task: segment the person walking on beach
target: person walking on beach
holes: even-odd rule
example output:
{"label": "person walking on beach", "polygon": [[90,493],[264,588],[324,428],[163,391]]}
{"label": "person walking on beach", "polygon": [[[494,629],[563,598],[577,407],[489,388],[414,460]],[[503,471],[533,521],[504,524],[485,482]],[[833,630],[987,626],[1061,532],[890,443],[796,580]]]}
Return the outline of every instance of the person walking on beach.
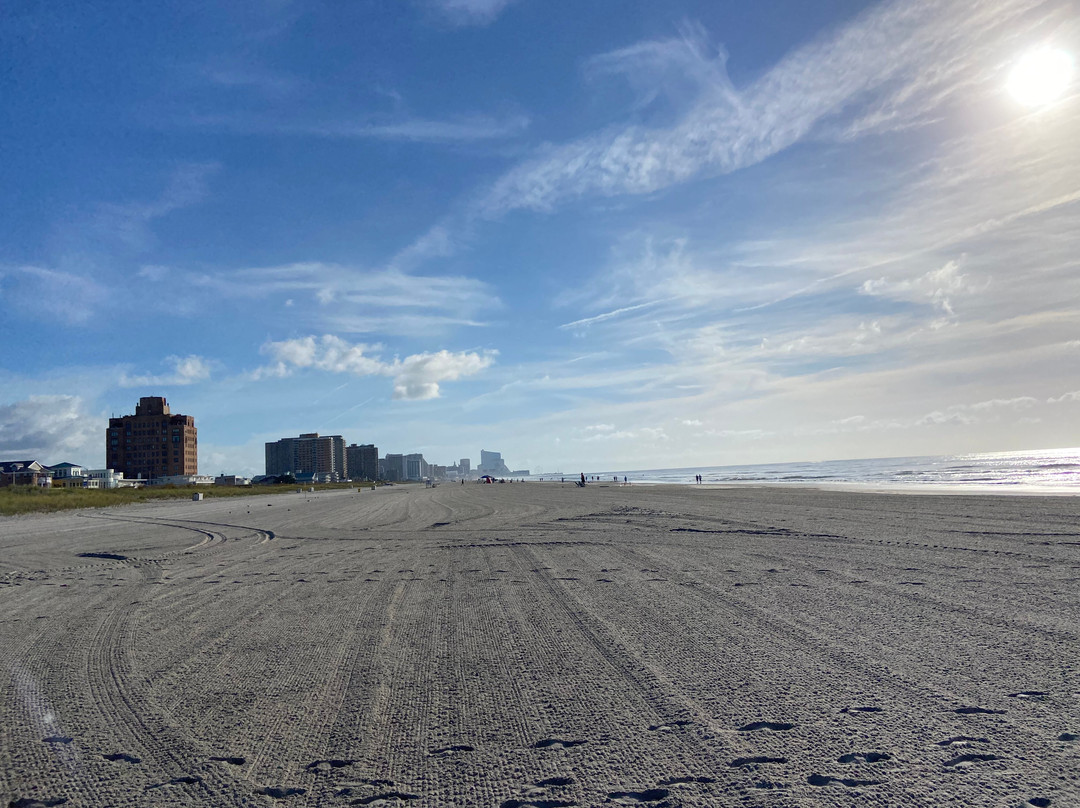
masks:
{"label": "person walking on beach", "polygon": [[581,484],[584,485],[586,481],[584,473],[582,471],[581,476]]}

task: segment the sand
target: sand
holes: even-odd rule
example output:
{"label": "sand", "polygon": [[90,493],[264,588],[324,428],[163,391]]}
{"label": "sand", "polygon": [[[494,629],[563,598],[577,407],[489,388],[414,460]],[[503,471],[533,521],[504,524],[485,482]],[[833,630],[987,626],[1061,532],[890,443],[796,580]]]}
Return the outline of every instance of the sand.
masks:
{"label": "sand", "polygon": [[1080,804],[1080,500],[1072,498],[897,496],[785,489],[529,484],[416,487],[164,504],[0,520],[0,805],[486,806],[552,808],[601,805],[686,806],[1071,806]]}

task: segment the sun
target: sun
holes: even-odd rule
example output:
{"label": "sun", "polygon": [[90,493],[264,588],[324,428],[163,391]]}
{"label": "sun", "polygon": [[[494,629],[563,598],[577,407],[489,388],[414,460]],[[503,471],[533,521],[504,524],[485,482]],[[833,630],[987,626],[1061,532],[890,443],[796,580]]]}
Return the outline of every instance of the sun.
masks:
{"label": "sun", "polygon": [[1029,107],[1045,106],[1058,98],[1066,91],[1072,78],[1073,66],[1070,56],[1062,50],[1044,48],[1030,52],[1018,60],[1009,75],[1006,87],[1010,93],[1018,102]]}

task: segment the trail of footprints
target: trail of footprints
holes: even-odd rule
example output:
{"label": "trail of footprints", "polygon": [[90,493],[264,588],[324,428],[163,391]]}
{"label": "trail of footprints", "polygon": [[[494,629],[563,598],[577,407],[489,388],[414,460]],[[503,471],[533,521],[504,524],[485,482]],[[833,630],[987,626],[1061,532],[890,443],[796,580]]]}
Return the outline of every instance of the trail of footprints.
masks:
{"label": "trail of footprints", "polygon": [[[939,740],[935,745],[954,752],[954,756],[942,761],[943,769],[958,770],[982,763],[1002,760],[1001,756],[989,752],[959,751],[971,748],[973,744],[990,744],[989,738],[977,736],[959,735]],[[882,784],[881,780],[864,779],[828,774],[813,773],[807,776],[807,784],[817,787],[840,786],[847,788],[863,788]],[[640,792],[613,792],[608,794],[608,801],[627,804],[663,802],[670,794],[663,787]],[[780,766],[788,763],[788,758],[768,755],[756,755],[732,759],[728,767],[755,773],[761,766]],[[837,763],[843,765],[871,765],[892,761],[894,756],[886,752],[868,751],[847,753],[837,758]],[[795,725],[787,722],[769,721],[756,721],[738,727],[736,731],[742,733],[768,732],[779,733],[794,729]],[[963,706],[949,711],[959,715],[1000,715],[1007,711],[973,706]],[[648,730],[668,732],[692,725],[692,721],[680,720],[650,726]],[[660,783],[660,787],[692,783],[714,783],[715,779],[707,777],[691,777],[670,780]],[[874,706],[849,706],[841,709],[839,713],[852,715],[884,712],[882,708]],[[1043,691],[1023,691],[1007,695],[1011,698],[1044,699],[1050,694]],[[1053,803],[1048,797],[1032,797],[1024,804],[1038,808],[1048,808]],[[503,804],[503,808],[523,808],[528,805],[543,808],[542,802],[510,801]],[[1080,739],[1077,733],[1063,732],[1056,737],[1059,742],[1072,742]],[[786,788],[785,784],[762,780],[753,784],[758,788]]]}
{"label": "trail of footprints", "polygon": [[[572,777],[554,776],[534,781],[518,789],[517,793],[501,802],[498,808],[578,808],[581,804],[574,790],[578,784]],[[349,782],[338,782],[333,795],[351,805],[391,808],[419,799],[419,795],[398,789],[394,782],[386,779],[361,779]],[[604,802],[609,804],[661,808],[672,805],[673,789],[689,786],[707,786],[717,783],[716,778],[705,776],[686,776],[666,779],[647,789],[607,791]],[[946,770],[961,770],[971,766],[1003,759],[994,753],[968,750],[991,742],[986,736],[957,735],[937,741],[935,745],[954,754],[941,763]],[[763,789],[788,789],[791,784],[760,778],[761,771],[789,764],[788,758],[774,755],[749,755],[728,761],[729,768],[743,771],[755,778],[752,787]],[[807,784],[816,788],[839,787],[851,789],[869,788],[881,784],[881,780],[845,776],[839,773],[813,772],[806,777]],[[835,762],[841,765],[875,765],[895,760],[889,752],[859,751],[841,755]],[[351,759],[328,758],[311,761],[303,768],[317,776],[333,775],[357,762]],[[796,728],[795,723],[761,720],[736,727],[738,733],[784,733]],[[275,785],[254,788],[254,792],[280,801],[305,795],[309,790],[298,786]],[[586,744],[587,740],[550,737],[536,741],[530,747],[537,750],[569,750]],[[441,758],[476,751],[471,745],[457,744],[427,751],[430,757]],[[652,732],[676,732],[694,725],[694,721],[679,719],[647,727]],[[44,805],[59,805],[67,800],[45,801],[24,799],[10,802],[9,808],[33,808]],[[852,715],[881,713],[883,708],[871,706],[851,706],[840,709],[839,713]],[[1001,714],[1005,711],[965,706],[950,711],[959,715]],[[121,752],[102,755],[108,761],[136,764],[141,761],[136,756]],[[200,784],[203,779],[196,775],[185,775],[155,786]],[[245,758],[237,756],[213,756],[208,760],[234,766],[245,765]],[[1037,796],[1027,800],[1026,805],[1036,808],[1050,808],[1050,798]],[[1044,698],[1047,694],[1037,691],[1027,691],[1022,694],[1008,694],[1017,698]],[[69,744],[72,739],[66,736],[49,736],[44,742],[52,744]],[[1071,742],[1080,739],[1077,734],[1065,732],[1056,737],[1058,741]]]}
{"label": "trail of footprints", "polygon": [[[576,808],[581,804],[575,792],[578,783],[571,777],[559,776],[536,780],[501,802],[499,808]],[[393,807],[419,799],[419,795],[399,789],[392,781],[383,779],[362,779],[335,784],[334,797],[352,805]],[[660,808],[671,804],[672,788],[714,785],[716,778],[705,776],[689,776],[666,779],[649,788],[608,791],[604,801],[611,804]],[[954,735],[933,743],[951,755],[940,763],[945,770],[958,771],[1004,758],[985,749],[991,739],[979,735]],[[786,790],[791,784],[762,778],[760,774],[789,764],[788,758],[774,754],[737,757],[728,762],[729,769],[742,771],[753,778],[753,788]],[[807,774],[806,783],[815,788],[841,787],[851,789],[869,788],[881,784],[883,780],[851,777],[837,770]],[[303,768],[317,778],[342,774],[357,761],[346,758],[328,758],[309,761]],[[888,751],[854,751],[837,757],[836,765],[870,766],[895,760]],[[760,719],[733,729],[740,734],[781,734],[796,729],[796,723]],[[253,786],[254,793],[282,801],[308,794],[308,789],[300,785]],[[588,743],[583,739],[548,737],[535,741],[530,748],[537,750],[571,750]],[[20,798],[9,801],[8,808],[32,808],[66,804],[67,798]],[[684,731],[696,723],[686,719],[674,719],[648,726],[650,732],[665,733]],[[168,786],[200,785],[204,778],[196,774],[186,774],[146,787],[148,791]],[[477,751],[469,744],[458,744],[428,750],[429,757],[444,758]],[[126,751],[97,754],[109,763],[134,766],[142,763],[141,757]],[[967,705],[947,710],[959,716],[1001,715],[1007,711]],[[853,716],[882,714],[881,706],[855,705],[841,708],[838,713]],[[245,766],[247,758],[234,755],[208,756],[207,761],[231,767]],[[1049,693],[1030,690],[1007,694],[1009,698],[1045,701]],[[62,748],[75,742],[71,736],[51,735],[41,739],[46,745]],[[1033,796],[1025,804],[1037,808],[1049,808],[1052,803],[1049,797]],[[1056,741],[1068,743],[1080,740],[1078,733],[1063,732],[1056,736]]]}

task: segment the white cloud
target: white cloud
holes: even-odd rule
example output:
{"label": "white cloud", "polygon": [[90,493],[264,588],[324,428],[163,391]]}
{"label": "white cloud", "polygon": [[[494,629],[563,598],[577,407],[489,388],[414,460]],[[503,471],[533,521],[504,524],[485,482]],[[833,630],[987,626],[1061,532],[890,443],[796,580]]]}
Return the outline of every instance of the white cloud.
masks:
{"label": "white cloud", "polygon": [[1029,396],[1021,396],[1008,399],[995,399],[983,401],[970,405],[970,409],[976,411],[984,411],[992,409],[1005,408],[1017,410],[1022,409],[1027,409],[1038,404],[1038,400]]}
{"label": "white cloud", "polygon": [[598,424],[585,427],[579,430],[579,435],[576,439],[580,441],[607,441],[640,440],[654,441],[667,440],[668,437],[663,428],[651,427],[641,427],[623,430],[619,430],[609,424]]}
{"label": "white cloud", "polygon": [[653,306],[662,301],[655,301],[624,307],[614,310],[560,325],[559,329],[574,329],[611,319],[616,318],[624,314],[636,311]]}
{"label": "white cloud", "polygon": [[160,375],[129,376],[125,373],[121,375],[118,383],[122,387],[180,385],[188,385],[207,380],[211,377],[212,363],[204,358],[194,355],[190,355],[186,357],[170,356],[165,359],[165,363],[172,365],[172,372]]}
{"label": "white cloud", "polygon": [[941,267],[914,278],[891,281],[883,277],[865,281],[860,288],[860,293],[868,295],[887,297],[894,299],[931,304],[949,315],[955,314],[950,299],[959,294],[972,292],[975,288],[966,275],[959,273],[959,265],[955,260],[951,260]]}
{"label": "white cloud", "polygon": [[298,122],[289,122],[239,113],[228,113],[223,115],[201,116],[190,119],[189,123],[202,127],[240,132],[255,132],[278,136],[307,136],[329,139],[360,139],[405,141],[417,143],[448,144],[495,140],[515,137],[526,131],[532,122],[526,115],[513,114],[502,117],[487,115],[474,115],[445,120],[410,117],[396,117],[385,120],[320,120],[308,118]]}
{"label": "white cloud", "polygon": [[164,189],[155,199],[101,204],[88,216],[64,223],[57,236],[71,251],[81,253],[91,246],[111,243],[135,252],[146,251],[154,242],[150,227],[151,223],[173,212],[196,204],[205,198],[210,178],[221,168],[217,163],[187,163],[172,170]]}
{"label": "white cloud", "polygon": [[416,275],[391,268],[380,271],[315,261],[267,268],[251,268],[216,274],[188,274],[185,279],[192,287],[210,292],[214,298],[259,299],[278,296],[284,305],[291,299],[293,320],[315,328],[355,333],[375,332],[416,336],[444,332],[455,327],[484,325],[477,316],[501,309],[502,303],[485,282],[474,278],[455,276]]}
{"label": "white cloud", "polygon": [[[1009,410],[1018,411],[1030,409],[1039,403],[1037,399],[1029,396],[1021,396],[1007,399],[992,399],[970,404],[951,405],[944,411],[934,411],[915,421],[914,426],[945,424],[971,425],[988,420],[996,420],[997,416],[991,412],[995,410]],[[989,418],[983,417],[989,414]]]}
{"label": "white cloud", "polygon": [[584,65],[585,76],[592,81],[614,76],[627,82],[636,95],[634,106],[639,111],[662,100],[666,106],[681,107],[698,100],[703,92],[723,92],[733,99],[736,95],[725,73],[726,52],[712,43],[701,24],[684,24],[678,37],[642,42],[591,58]]}
{"label": "white cloud", "polygon": [[452,352],[445,350],[432,353],[419,353],[385,362],[376,353],[382,349],[381,345],[352,344],[334,335],[313,336],[264,344],[261,350],[274,360],[273,364],[256,370],[250,377],[254,379],[289,376],[295,369],[313,369],[336,373],[349,373],[359,376],[380,375],[393,377],[393,398],[400,400],[422,400],[440,397],[440,383],[475,375],[493,364],[497,351],[473,352]]}
{"label": "white cloud", "polygon": [[278,342],[266,342],[261,349],[262,353],[270,355],[275,361],[273,365],[256,371],[257,376],[288,376],[295,369],[311,368],[336,373],[351,373],[361,376],[382,373],[386,365],[377,358],[368,356],[366,352],[381,349],[379,345],[351,344],[335,335],[324,335],[319,338],[312,336]]}
{"label": "white cloud", "polygon": [[67,395],[40,395],[0,407],[0,456],[14,460],[39,459],[46,464],[60,463],[69,456],[75,457],[74,462],[89,462],[85,455],[92,451],[99,452],[103,445],[107,420],[102,416],[95,416],[86,412],[81,398]]}
{"label": "white cloud", "polygon": [[453,22],[460,25],[485,25],[493,21],[505,8],[515,0],[432,0],[433,4],[449,19]]}
{"label": "white cloud", "polygon": [[761,429],[749,429],[735,430],[728,429],[724,430],[706,430],[706,434],[713,437],[717,437],[725,439],[738,439],[757,440],[772,436],[776,434],[775,432]]}
{"label": "white cloud", "polygon": [[[147,250],[154,242],[151,226],[153,222],[177,210],[198,203],[205,195],[209,178],[218,168],[213,163],[191,163],[172,169],[163,191],[154,199],[120,203],[102,203],[86,213],[76,213],[55,224],[49,238],[49,250],[56,254],[48,265],[0,266],[0,303],[18,313],[40,320],[43,316],[55,321],[57,325],[86,323],[116,299],[110,286],[110,267],[127,257]],[[161,279],[163,267],[147,266],[137,273],[138,277]],[[122,296],[125,303],[130,304],[130,297]],[[123,288],[131,292],[130,283]]]}
{"label": "white cloud", "polygon": [[832,421],[834,424],[842,426],[849,425],[859,425],[865,423],[867,419],[862,415],[857,415]]}
{"label": "white cloud", "polygon": [[1056,397],[1051,397],[1047,399],[1047,403],[1052,404],[1071,402],[1080,402],[1080,390],[1068,392]]}
{"label": "white cloud", "polygon": [[[494,184],[478,208],[481,215],[494,216],[520,207],[546,211],[561,200],[589,194],[609,195],[650,193],[702,174],[726,174],[759,162],[801,140],[816,126],[833,117],[863,115],[845,128],[849,132],[885,131],[928,119],[963,84],[984,84],[991,69],[985,60],[988,43],[1001,48],[1007,39],[1019,40],[1035,25],[1044,21],[1024,17],[1037,3],[1033,0],[1007,0],[985,7],[972,7],[933,0],[896,0],[877,6],[845,26],[792,52],[753,83],[742,89],[733,88],[720,60],[708,48],[683,44],[679,57],[684,69],[702,81],[700,97],[693,109],[667,128],[619,127],[547,150],[510,171]],[[679,45],[666,41],[643,43],[595,58],[592,65],[637,76],[643,65],[670,64]],[[867,111],[866,102],[874,94],[884,99]],[[941,52],[953,55],[947,62],[940,58]]]}
{"label": "white cloud", "polygon": [[961,425],[970,425],[976,423],[978,419],[965,414],[959,411],[941,412],[943,411],[934,411],[915,421],[915,426],[940,425],[946,424]]}
{"label": "white cloud", "polygon": [[439,383],[445,381],[453,381],[465,376],[474,375],[493,364],[495,351],[482,353],[464,352],[453,353],[442,350],[437,352],[412,355],[402,360],[395,359],[393,363],[386,367],[384,372],[394,377],[394,387],[393,398],[401,400],[419,400],[437,398],[440,392]]}

